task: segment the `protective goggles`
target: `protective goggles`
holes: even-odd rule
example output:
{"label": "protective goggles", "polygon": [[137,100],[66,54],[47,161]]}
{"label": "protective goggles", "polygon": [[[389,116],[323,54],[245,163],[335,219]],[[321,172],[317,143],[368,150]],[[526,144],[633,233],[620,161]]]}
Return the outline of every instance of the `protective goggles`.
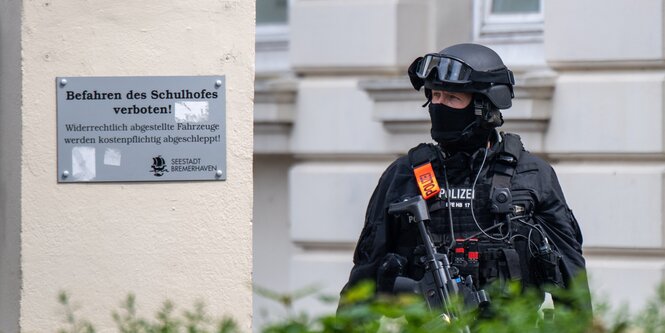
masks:
{"label": "protective goggles", "polygon": [[416,69],[415,73],[420,79],[425,79],[430,75],[433,70],[437,70],[438,80],[445,82],[459,84],[465,84],[473,82],[477,82],[514,85],[514,78],[512,72],[505,67],[495,71],[487,72],[482,72],[476,71],[462,61],[437,54],[426,54],[420,61]]}

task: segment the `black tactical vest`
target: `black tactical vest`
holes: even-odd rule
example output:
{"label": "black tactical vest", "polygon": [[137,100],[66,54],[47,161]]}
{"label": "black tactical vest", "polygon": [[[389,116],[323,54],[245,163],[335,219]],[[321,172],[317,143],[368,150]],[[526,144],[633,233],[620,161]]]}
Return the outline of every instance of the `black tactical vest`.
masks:
{"label": "black tactical vest", "polygon": [[[431,219],[429,226],[433,241],[441,253],[447,252],[452,265],[458,268],[462,276],[472,275],[477,286],[481,288],[486,284],[499,278],[507,280],[521,280],[525,283],[530,284],[528,236],[510,237],[519,234],[527,235],[529,231],[513,226],[512,235],[508,234],[507,226],[495,227],[501,220],[502,216],[491,213],[491,196],[493,187],[509,187],[511,178],[523,147],[518,136],[507,134],[502,142],[488,152],[484,162],[485,149],[480,149],[473,156],[460,152],[445,159],[437,146],[429,144],[422,144],[412,149],[409,153],[410,163],[414,166],[427,161],[431,162],[441,189],[440,194],[428,200]],[[400,226],[397,253],[408,259],[407,276],[416,279],[421,279],[424,272],[423,257],[425,253],[420,241],[417,229],[403,216]],[[529,214],[525,210],[519,213]],[[486,236],[481,230],[486,230]]]}

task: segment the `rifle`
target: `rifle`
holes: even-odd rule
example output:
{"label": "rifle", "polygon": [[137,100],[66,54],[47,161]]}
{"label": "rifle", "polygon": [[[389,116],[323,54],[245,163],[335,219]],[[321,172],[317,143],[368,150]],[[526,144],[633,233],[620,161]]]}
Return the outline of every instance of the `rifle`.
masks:
{"label": "rifle", "polygon": [[[448,249],[442,254],[437,252],[425,223],[430,221],[430,217],[427,204],[422,196],[418,195],[390,205],[388,210],[389,214],[399,215],[407,213],[414,218],[408,221],[417,224],[426,252],[425,260],[426,270],[422,279],[418,281],[405,277],[397,276],[393,288],[393,293],[410,292],[422,295],[431,311],[442,311],[442,319],[448,322],[455,320],[459,317],[460,310],[453,301],[453,297],[461,297],[467,307],[473,307],[482,308],[488,306],[490,301],[488,294],[483,290],[476,291],[471,276],[461,277],[457,268],[451,266],[447,257]],[[462,331],[469,332],[469,328],[467,327]]]}

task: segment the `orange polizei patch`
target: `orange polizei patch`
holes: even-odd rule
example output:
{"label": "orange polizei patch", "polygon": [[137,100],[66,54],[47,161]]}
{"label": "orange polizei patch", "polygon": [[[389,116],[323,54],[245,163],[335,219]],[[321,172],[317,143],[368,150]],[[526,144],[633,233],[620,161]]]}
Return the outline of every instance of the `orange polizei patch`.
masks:
{"label": "orange polizei patch", "polygon": [[440,188],[436,179],[431,163],[427,163],[415,168],[414,169],[414,174],[416,178],[419,188],[424,199],[428,199],[436,195],[440,192]]}

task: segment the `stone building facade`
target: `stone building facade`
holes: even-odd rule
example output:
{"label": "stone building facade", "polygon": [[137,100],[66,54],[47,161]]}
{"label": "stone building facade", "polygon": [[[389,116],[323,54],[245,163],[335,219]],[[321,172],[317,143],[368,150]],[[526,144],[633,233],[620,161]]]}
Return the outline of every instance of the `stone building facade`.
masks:
{"label": "stone building facade", "polygon": [[[566,197],[580,222],[585,239],[584,246],[593,290],[616,305],[626,303],[638,310],[662,279],[665,262],[664,234],[665,168],[665,84],[664,5],[662,0],[573,1],[409,0],[293,0],[280,4],[289,11],[287,22],[258,22],[254,126],[255,132],[254,283],[283,293],[315,285],[327,294],[337,294],[348,277],[354,246],[363,224],[366,205],[382,171],[392,161],[417,143],[430,141],[428,111],[420,107],[425,97],[412,89],[405,73],[410,62],[418,56],[458,42],[477,42],[495,49],[515,73],[517,83],[512,108],[503,112],[506,122],[502,130],[521,134],[527,149],[550,161],[558,173]],[[323,311],[333,308],[310,297],[297,302],[300,309]],[[265,320],[263,309],[271,309],[271,303],[255,295],[255,323]]]}

